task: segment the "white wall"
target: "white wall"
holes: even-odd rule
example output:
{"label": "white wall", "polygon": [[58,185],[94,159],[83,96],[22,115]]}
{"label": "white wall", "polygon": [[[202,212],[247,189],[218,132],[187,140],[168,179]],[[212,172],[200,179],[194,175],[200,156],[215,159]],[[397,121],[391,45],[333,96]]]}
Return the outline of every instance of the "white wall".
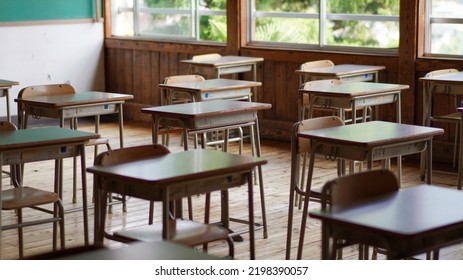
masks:
{"label": "white wall", "polygon": [[[21,85],[13,87],[10,91],[10,106],[12,115],[16,115],[16,104],[14,100],[22,87],[41,84],[70,83],[78,92],[93,90],[104,91],[104,59],[103,52],[104,36],[102,23],[80,23],[76,24],[46,25],[18,26],[0,26],[0,79],[17,81]],[[5,98],[0,98],[0,116],[6,116]]]}

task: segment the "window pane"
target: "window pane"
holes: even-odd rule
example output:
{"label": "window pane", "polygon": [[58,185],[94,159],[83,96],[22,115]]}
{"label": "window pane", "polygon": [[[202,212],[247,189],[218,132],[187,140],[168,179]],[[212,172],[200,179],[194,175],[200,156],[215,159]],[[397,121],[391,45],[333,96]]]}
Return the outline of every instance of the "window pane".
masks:
{"label": "window pane", "polygon": [[453,18],[463,18],[463,0],[432,0],[432,4],[431,17]]}
{"label": "window pane", "polygon": [[331,21],[327,21],[326,45],[347,46],[360,47],[383,48],[398,48],[399,44],[399,22],[368,21],[342,21],[335,20]]}
{"label": "window pane", "polygon": [[118,36],[134,36],[134,28],[133,24],[134,20],[133,15],[133,0],[113,0],[112,3],[113,10],[112,21],[112,31],[113,35]]}
{"label": "window pane", "polygon": [[200,40],[220,42],[227,42],[227,27],[226,16],[200,16]]}
{"label": "window pane", "polygon": [[400,0],[377,0],[357,1],[335,0],[327,0],[327,9],[328,13],[351,14],[376,15],[399,15],[400,7]]}
{"label": "window pane", "polygon": [[[296,0],[255,0],[256,11],[261,15],[255,17],[253,36],[252,41],[278,42],[283,43],[310,44],[319,44],[319,38],[318,1]],[[307,15],[312,15],[312,18],[307,18]]]}
{"label": "window pane", "polygon": [[463,55],[463,25],[459,24],[431,24],[431,35],[432,33],[431,41],[431,53],[438,54]]}

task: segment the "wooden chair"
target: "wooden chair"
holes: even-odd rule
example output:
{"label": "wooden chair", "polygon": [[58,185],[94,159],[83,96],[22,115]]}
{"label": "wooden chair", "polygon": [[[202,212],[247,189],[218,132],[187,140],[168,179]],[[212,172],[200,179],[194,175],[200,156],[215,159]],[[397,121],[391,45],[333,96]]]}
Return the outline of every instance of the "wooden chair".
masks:
{"label": "wooden chair", "polygon": [[[22,98],[53,95],[76,94],[75,88],[68,84],[50,84],[48,85],[42,85],[30,86],[22,89],[18,94],[18,98]],[[20,128],[27,128],[30,115],[21,103],[18,103],[18,121]],[[108,138],[101,137],[99,138],[90,140],[85,146],[94,146],[94,156],[96,157],[98,153],[98,145],[105,145],[108,150],[111,149]],[[72,202],[76,204],[77,198],[77,182],[76,180],[77,176],[76,161],[74,158],[73,179],[73,195]],[[95,116],[95,133],[99,133],[100,116]],[[73,118],[70,122],[71,129],[78,129],[78,122],[77,118]],[[123,210],[125,213],[126,209],[126,203],[124,198],[122,198]],[[32,115],[33,118],[39,118],[39,116]],[[109,201],[113,201],[111,197]]]}
{"label": "wooden chair", "polygon": [[[459,123],[460,121],[460,113],[456,111],[457,107],[461,106],[462,96],[463,96],[463,92],[459,93],[461,94],[452,93],[454,101],[454,105],[452,108],[453,113],[442,115],[433,115],[434,100],[434,96],[431,94],[429,101],[431,105],[431,109],[430,122],[440,122],[454,124],[455,126],[454,146],[453,155],[453,167],[457,166],[456,165],[456,160],[458,152]],[[460,72],[456,69],[443,69],[441,70],[437,70],[429,72],[424,76],[428,78],[440,76],[458,72]],[[436,91],[433,93],[438,93],[448,95],[447,89],[443,89],[442,91]]]}
{"label": "wooden chair", "polygon": [[[288,215],[287,238],[286,259],[290,259],[291,249],[291,241],[294,205],[299,205],[299,210],[302,204],[302,198],[307,197],[312,201],[320,202],[320,190],[311,189],[311,178],[305,179],[306,156],[311,152],[311,147],[310,140],[301,138],[298,137],[298,133],[305,131],[344,125],[344,121],[340,118],[336,116],[327,116],[316,118],[308,119],[295,123],[292,129],[291,136],[291,166],[290,185],[289,208]],[[338,173],[341,174],[341,170],[344,166],[338,162]],[[303,239],[302,232],[299,240]],[[301,158],[303,162],[301,163]]]}
{"label": "wooden chair", "polygon": [[[24,250],[23,229],[24,227],[47,223],[53,223],[53,252],[57,249],[56,243],[57,227],[59,223],[60,241],[61,250],[65,248],[64,208],[58,194],[54,192],[44,191],[39,189],[28,187],[21,187],[18,179],[19,177],[18,166],[11,166],[11,177],[14,184],[14,188],[2,190],[2,210],[14,210],[17,216],[17,224],[3,225],[0,230],[18,229],[19,255],[20,259],[24,258]],[[52,215],[52,218],[36,219],[29,221],[23,221],[22,210],[24,208],[32,208]],[[0,133],[7,133],[17,129],[15,125],[9,122],[0,121]],[[52,211],[37,206],[47,205],[45,204],[53,204],[54,208]]]}
{"label": "wooden chair", "polygon": [[[177,243],[193,247],[200,245],[205,245],[211,242],[223,240],[227,242],[229,246],[229,253],[232,258],[234,254],[234,248],[232,239],[229,236],[228,230],[217,225],[200,223],[191,220],[173,219],[175,208],[173,205],[172,210],[169,232],[170,234],[169,239]],[[146,159],[165,154],[170,153],[169,149],[163,145],[144,145],[113,150],[102,153],[95,158],[94,166],[108,166],[136,160]],[[114,232],[111,238],[121,242],[146,241],[154,241],[162,239],[162,225],[153,225],[154,202],[150,202],[148,226]],[[102,184],[100,177],[94,176],[95,184]]]}
{"label": "wooden chair", "polygon": [[[400,186],[396,176],[390,171],[386,169],[379,169],[346,175],[326,182],[322,189],[321,198],[322,209],[333,208],[331,209],[346,207],[362,200],[398,191]],[[346,242],[342,236],[335,236],[333,239],[332,253],[334,257],[337,252],[346,246],[354,245]],[[360,250],[359,259],[368,259],[369,254],[367,245],[360,244],[359,248]],[[377,249],[374,249],[373,258],[376,258]]]}
{"label": "wooden chair", "polygon": [[[191,74],[196,74],[209,78],[218,78],[216,72],[211,68],[206,68],[194,67],[196,66],[190,64],[189,66],[188,73]],[[206,54],[196,55],[192,57],[192,60],[197,62],[220,59],[222,57],[220,54],[216,53],[209,53],[211,54]]]}

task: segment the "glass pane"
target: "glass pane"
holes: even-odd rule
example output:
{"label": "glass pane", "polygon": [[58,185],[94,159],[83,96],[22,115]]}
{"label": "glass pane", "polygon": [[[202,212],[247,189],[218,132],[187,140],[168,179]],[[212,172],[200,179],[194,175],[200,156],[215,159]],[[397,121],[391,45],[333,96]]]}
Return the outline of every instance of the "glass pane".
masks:
{"label": "glass pane", "polygon": [[192,1],[190,0],[138,0],[140,3],[140,7],[147,8],[145,7],[152,8],[166,8],[185,9],[191,9],[191,5]]}
{"label": "glass pane", "polygon": [[377,15],[399,15],[400,7],[400,0],[375,0],[357,1],[335,0],[327,0],[327,13],[352,14]]}
{"label": "glass pane", "polygon": [[365,21],[327,21],[326,38],[326,45],[329,45],[363,47],[384,48],[398,48],[399,44],[399,22]]}
{"label": "glass pane", "polygon": [[200,40],[219,42],[226,42],[227,38],[227,24],[225,16],[200,16]]}
{"label": "glass pane", "polygon": [[168,35],[187,36],[192,37],[191,16],[166,14],[154,14],[140,13],[139,19],[140,29],[140,35]]}
{"label": "glass pane", "polygon": [[440,54],[463,55],[463,26],[459,24],[431,24],[431,32],[432,36],[431,41],[431,53]]}
{"label": "glass pane", "polygon": [[264,12],[299,12],[314,13],[318,13],[319,9],[319,0],[255,0],[255,6],[257,11]]}
{"label": "glass pane", "polygon": [[113,35],[118,36],[134,36],[133,15],[133,0],[113,0],[112,3],[113,11],[112,22],[112,31]]}
{"label": "glass pane", "polygon": [[253,40],[258,41],[305,44],[318,44],[319,24],[318,19],[307,19],[285,18],[269,18],[257,18],[256,23],[255,32]]}
{"label": "glass pane", "polygon": [[463,0],[432,0],[432,5],[431,16],[434,17],[455,18],[463,18]]}

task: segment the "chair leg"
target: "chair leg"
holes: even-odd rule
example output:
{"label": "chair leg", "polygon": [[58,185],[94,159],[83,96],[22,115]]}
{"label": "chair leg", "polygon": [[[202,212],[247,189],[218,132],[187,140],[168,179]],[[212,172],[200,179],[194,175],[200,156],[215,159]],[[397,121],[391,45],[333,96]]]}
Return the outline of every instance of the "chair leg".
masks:
{"label": "chair leg", "polygon": [[[23,259],[24,257],[24,246],[23,233],[23,229],[22,227],[18,227],[18,241],[19,255],[19,259]],[[17,210],[17,216],[18,224],[20,224],[23,222],[22,217],[22,210],[23,209],[19,208]]]}

